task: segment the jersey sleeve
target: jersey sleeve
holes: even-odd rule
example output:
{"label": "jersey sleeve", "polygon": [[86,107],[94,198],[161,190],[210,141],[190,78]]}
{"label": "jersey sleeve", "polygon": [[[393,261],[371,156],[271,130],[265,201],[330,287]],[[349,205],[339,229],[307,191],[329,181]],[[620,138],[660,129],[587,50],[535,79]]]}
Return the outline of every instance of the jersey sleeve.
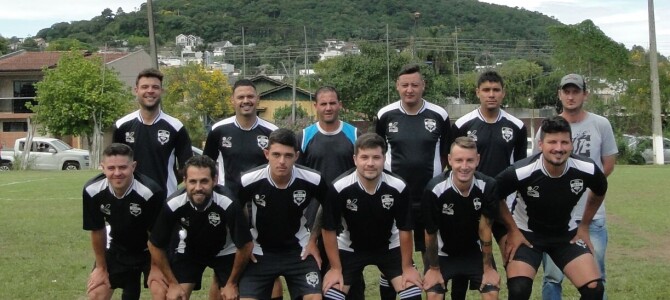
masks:
{"label": "jersey sleeve", "polygon": [[608,183],[606,177],[600,168],[594,163],[594,173],[590,181],[591,181],[588,187],[594,194],[600,196],[604,196],[608,188]]}
{"label": "jersey sleeve", "polygon": [[148,201],[149,203],[149,214],[150,212],[149,221],[149,231],[152,231],[155,223],[156,219],[160,213],[162,206],[165,201],[167,196],[165,191],[162,189],[158,189]]}
{"label": "jersey sleeve", "polygon": [[216,161],[220,155],[218,145],[220,138],[219,130],[215,129],[214,128],[207,136],[207,137],[203,151],[203,155],[205,155],[211,158],[212,160]]}
{"label": "jersey sleeve", "polygon": [[376,133],[386,140],[386,123],[385,125],[386,120],[385,115],[381,115],[377,120],[375,124],[375,133]]}
{"label": "jersey sleeve", "polygon": [[447,116],[441,128],[440,147],[441,152],[440,155],[446,158],[450,151],[450,144],[452,140],[451,133],[451,125],[449,117]]}
{"label": "jersey sleeve", "polygon": [[400,191],[398,202],[399,200],[399,205],[397,209],[395,209],[395,215],[396,225],[398,229],[406,231],[413,230],[413,221],[411,218],[412,204],[410,200],[409,189],[408,187],[405,187],[401,193]]}
{"label": "jersey sleeve", "polygon": [[125,139],[123,139],[121,130],[120,130],[115,124],[114,129],[112,136],[112,143],[125,143]]}
{"label": "jersey sleeve", "polygon": [[439,215],[439,208],[437,207],[438,199],[434,192],[433,194],[432,188],[434,185],[434,181],[431,181],[424,190],[421,201],[422,216],[422,220],[424,224],[426,232],[430,234],[436,233],[439,228],[438,223]]}
{"label": "jersey sleeve", "polygon": [[336,231],[340,229],[341,223],[341,209],[339,203],[340,195],[332,185],[329,187],[329,191],[325,201],[322,205],[322,228],[326,230],[332,231]]}
{"label": "jersey sleeve", "polygon": [[226,210],[229,231],[231,235],[231,239],[237,248],[241,248],[248,242],[252,241],[252,237],[250,231],[249,224],[241,206],[239,201],[233,201]]}
{"label": "jersey sleeve", "polygon": [[164,203],[151,232],[150,239],[153,245],[159,248],[166,249],[169,244],[176,220],[174,212],[170,208],[167,203]]}
{"label": "jersey sleeve", "polygon": [[491,220],[499,220],[499,209],[500,201],[499,194],[497,191],[498,187],[496,182],[494,179],[487,181],[482,201],[482,214]]}
{"label": "jersey sleeve", "polygon": [[182,126],[177,135],[178,137],[176,142],[175,153],[178,161],[179,169],[180,171],[185,164],[187,160],[193,156],[193,151],[191,147],[192,146],[190,137],[187,131],[185,126]]}
{"label": "jersey sleeve", "polygon": [[103,214],[97,206],[93,198],[88,194],[84,188],[82,195],[83,205],[83,229],[92,231],[101,229],[105,227],[105,222]]}
{"label": "jersey sleeve", "polygon": [[506,197],[516,191],[517,187],[517,178],[514,165],[508,167],[495,177],[496,185],[497,186],[495,195],[496,199],[501,201],[505,201]]}
{"label": "jersey sleeve", "polygon": [[602,124],[600,129],[602,141],[601,146],[601,156],[608,156],[613,155],[618,153],[618,150],[615,138],[613,132],[611,124],[605,120]]}
{"label": "jersey sleeve", "polygon": [[525,125],[519,129],[515,136],[517,137],[515,141],[514,151],[513,155],[514,161],[517,161],[526,158],[527,154],[527,130]]}

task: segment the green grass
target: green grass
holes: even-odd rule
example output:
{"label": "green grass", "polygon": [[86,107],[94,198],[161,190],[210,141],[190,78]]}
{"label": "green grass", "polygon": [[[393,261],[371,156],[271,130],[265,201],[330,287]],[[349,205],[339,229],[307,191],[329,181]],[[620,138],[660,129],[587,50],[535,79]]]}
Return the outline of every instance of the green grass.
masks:
{"label": "green grass", "polygon": [[[65,172],[61,171],[13,171],[0,173],[0,273],[0,299],[85,299],[85,283],[93,262],[88,233],[82,229],[81,188],[86,181],[98,172],[94,171]],[[670,167],[617,165],[614,173],[610,178],[609,189],[606,201],[608,216],[609,242],[607,263],[608,277],[607,291],[611,299],[670,299],[670,286],[666,282],[670,275],[670,220],[667,216],[670,209]],[[367,299],[378,299],[378,273],[375,268],[366,268]],[[564,299],[578,299],[579,294],[567,280],[564,284]],[[206,299],[206,292],[211,281],[211,272],[205,274],[204,291],[194,293],[192,299]],[[541,277],[538,273],[534,286],[532,299],[540,299]],[[504,279],[500,299],[505,299],[507,294]],[[470,291],[467,299],[479,299],[478,293]],[[116,292],[114,299],[120,299],[120,292]],[[145,291],[142,299],[150,299]],[[501,262],[496,247],[497,262]]]}

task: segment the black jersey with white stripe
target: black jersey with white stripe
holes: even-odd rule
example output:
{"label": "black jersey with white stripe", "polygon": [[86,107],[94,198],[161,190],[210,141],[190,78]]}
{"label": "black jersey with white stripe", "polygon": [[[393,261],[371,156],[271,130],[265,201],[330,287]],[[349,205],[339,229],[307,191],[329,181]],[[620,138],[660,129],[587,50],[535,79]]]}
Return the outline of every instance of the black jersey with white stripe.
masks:
{"label": "black jersey with white stripe", "polygon": [[439,255],[444,256],[465,256],[481,252],[479,232],[479,223],[482,215],[492,220],[498,215],[498,203],[495,180],[479,172],[475,172],[474,177],[468,195],[464,196],[454,184],[452,170],[443,173],[432,179],[426,187],[422,200],[422,215],[426,230],[430,235],[437,232]]}
{"label": "black jersey with white stripe", "polygon": [[358,251],[383,251],[395,248],[400,246],[399,230],[409,231],[413,229],[410,213],[410,201],[406,184],[400,177],[385,170],[381,175],[374,194],[367,193],[361,184],[356,169],[352,169],[334,181],[326,201],[323,207],[323,228],[329,230],[338,232],[338,246],[340,250],[353,252]]}
{"label": "black jersey with white stripe", "polygon": [[148,125],[144,124],[139,110],[122,117],[116,122],[113,137],[113,143],[123,143],[128,145],[134,150],[134,158],[137,163],[136,171],[148,176],[153,179],[166,189],[168,195],[172,194],[177,189],[177,178],[175,172],[177,164],[182,166],[193,154],[191,147],[191,140],[185,127],[179,120],[161,111],[152,124]]}
{"label": "black jersey with white stripe", "polygon": [[472,138],[476,141],[478,153],[480,154],[480,161],[477,170],[489,176],[495,176],[513,163],[526,157],[527,153],[527,131],[523,122],[517,118],[509,114],[501,109],[495,123],[488,123],[482,115],[478,108],[458,119],[452,126],[452,138],[463,136],[467,136]]}
{"label": "black jersey with white stripe", "polygon": [[[168,249],[169,253],[185,255],[199,259],[203,259],[235,253],[237,247],[242,247],[251,240],[247,219],[244,214],[240,204],[226,187],[217,184],[214,189],[208,204],[201,208],[197,208],[188,197],[184,188],[179,189],[164,205],[151,234],[151,241],[155,246],[165,249],[171,245],[176,245],[176,249]],[[178,243],[170,243],[170,239],[174,237],[175,227],[178,232]]]}
{"label": "black jersey with white stripe", "polygon": [[268,145],[268,138],[271,132],[277,129],[277,126],[258,117],[255,124],[248,130],[242,129],[234,115],[214,124],[211,131],[208,135],[203,154],[208,156],[217,162],[219,167],[219,183],[227,186],[233,191],[238,191],[241,173],[263,164],[268,163],[263,151]]}
{"label": "black jersey with white stripe", "polygon": [[340,126],[336,131],[328,132],[322,129],[317,122],[307,127],[300,132],[297,137],[301,144],[300,164],[314,169],[319,171],[327,182],[330,183],[336,178],[346,171],[354,167],[353,154],[354,156],[354,144],[359,134],[358,129],[351,124],[341,121]]}
{"label": "black jersey with white stripe", "polygon": [[423,105],[416,115],[408,114],[403,108],[400,101],[388,105],[380,110],[377,116],[376,133],[386,139],[389,148],[386,155],[385,168],[402,177],[408,184],[410,197],[418,204],[425,186],[430,179],[442,172],[441,157],[447,155],[449,151],[448,141],[449,143],[450,122],[449,117],[445,109],[439,106],[423,100]]}
{"label": "black jersey with white stripe", "polygon": [[545,168],[541,152],[533,156],[517,162],[496,176],[499,200],[513,192],[518,192],[516,201],[513,205],[512,210],[513,218],[519,229],[548,235],[561,234],[577,228],[577,220],[571,213],[581,196],[589,189],[596,195],[604,195],[607,190],[607,180],[604,174],[591,159],[574,154],[571,154],[567,161],[564,173],[558,177],[551,177]]}
{"label": "black jersey with white stripe", "polygon": [[271,178],[269,165],[263,165],[244,173],[241,178],[240,200],[243,204],[251,202],[251,232],[255,242],[254,254],[262,255],[264,251],[275,252],[281,252],[305,248],[310,236],[310,229],[306,225],[308,221],[306,210],[311,201],[317,201],[322,202],[327,191],[327,185],[319,173],[312,169],[298,165],[294,165],[291,178],[286,188],[278,188]]}
{"label": "black jersey with white stripe", "polygon": [[136,172],[133,176],[133,181],[124,195],[120,199],[115,196],[113,190],[104,174],[96,176],[85,184],[82,195],[83,203],[83,229],[92,231],[104,229],[106,221],[110,226],[109,237],[111,237],[110,248],[131,252],[141,252],[147,249],[148,232],[152,229],[157,215],[166,197],[165,191],[154,181],[148,177]]}

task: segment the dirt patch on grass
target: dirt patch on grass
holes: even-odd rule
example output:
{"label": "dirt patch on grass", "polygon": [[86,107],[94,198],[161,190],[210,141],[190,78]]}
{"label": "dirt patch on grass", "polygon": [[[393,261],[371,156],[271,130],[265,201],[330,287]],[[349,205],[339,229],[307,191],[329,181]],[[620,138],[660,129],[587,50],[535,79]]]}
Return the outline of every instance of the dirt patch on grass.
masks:
{"label": "dirt patch on grass", "polygon": [[631,251],[631,249],[623,246],[612,239],[612,236],[610,232],[607,253],[609,261],[614,261],[620,258],[636,258],[655,261],[662,261],[670,264],[670,240],[670,236],[657,234],[645,230],[636,224],[629,222],[623,218],[615,215],[608,215],[607,220],[609,228],[614,225],[620,228],[632,235],[645,242],[647,245],[643,247],[637,248]]}

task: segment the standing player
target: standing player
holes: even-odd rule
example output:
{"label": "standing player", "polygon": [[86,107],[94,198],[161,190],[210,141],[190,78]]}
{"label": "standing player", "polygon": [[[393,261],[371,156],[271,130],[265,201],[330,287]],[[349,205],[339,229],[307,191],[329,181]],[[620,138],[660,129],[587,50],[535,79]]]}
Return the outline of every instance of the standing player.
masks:
{"label": "standing player", "polygon": [[113,142],[126,144],[133,148],[137,162],[137,171],[150,177],[164,187],[168,195],[172,194],[177,188],[177,178],[175,172],[176,164],[182,164],[193,155],[190,138],[183,124],[177,119],[163,112],[160,105],[161,101],[163,74],[154,69],[145,69],[138,74],[136,81],[135,93],[140,109],[123,117],[116,122],[113,137]]}
{"label": "standing player", "polygon": [[327,185],[318,172],[295,164],[299,153],[299,147],[294,133],[287,129],[278,129],[269,135],[268,148],[264,151],[269,163],[242,174],[239,196],[241,203],[251,203],[250,223],[255,246],[252,257],[253,263],[249,264],[240,283],[240,295],[242,299],[270,299],[274,280],[279,276],[285,277],[292,299],[300,296],[307,300],[321,298],[321,285],[319,273],[320,258],[316,243],[316,234],[312,235],[309,228],[304,225],[308,222],[305,212],[310,202],[314,199],[322,201],[327,189]]}
{"label": "standing player", "polygon": [[[563,117],[557,116],[542,120],[539,147],[541,153],[515,163],[497,176],[498,194],[501,200],[514,191],[518,192],[517,201],[511,213],[502,205],[502,217],[508,230],[508,239],[506,245],[508,287],[510,299],[530,299],[533,280],[541,263],[543,254],[548,254],[576,287],[581,295],[581,299],[602,299],[604,291],[601,275],[592,252],[592,247],[589,236],[589,227],[594,215],[602,203],[607,189],[607,180],[604,174],[591,159],[572,154],[573,147],[570,124]],[[582,194],[588,194],[582,220],[579,224],[572,213]]]}
{"label": "standing player", "polygon": [[[165,193],[158,184],[146,176],[135,172],[135,163],[132,149],[124,144],[113,143],[104,150],[101,165],[103,172],[86,183],[83,190],[83,229],[91,231],[91,239],[95,260],[95,268],[90,274],[87,286],[88,299],[111,299],[114,289],[119,288],[124,290],[124,299],[139,299],[141,274],[143,273],[146,287],[150,266],[150,256],[147,248],[148,232],[152,227],[159,210],[165,198]],[[109,236],[113,239],[107,249],[107,229],[105,222],[109,224]]]}
{"label": "standing player", "polygon": [[[492,223],[498,214],[498,201],[493,178],[475,171],[480,161],[476,142],[470,137],[457,137],[452,145],[448,160],[452,169],[433,178],[426,187],[422,201],[423,216],[426,227],[426,259],[428,265],[423,283],[429,299],[444,299],[446,284],[449,280],[458,277],[472,282],[471,289],[479,289],[482,299],[497,299],[498,295],[500,278],[495,268],[492,251]],[[452,299],[466,299],[464,293],[458,298],[452,294]]]}
{"label": "standing player", "polygon": [[[607,119],[599,115],[588,112],[582,108],[588,95],[584,78],[580,75],[570,74],[563,77],[558,91],[558,95],[563,107],[563,111],[560,115],[570,123],[574,148],[573,153],[591,158],[607,177],[613,172],[618,151],[615,139],[611,125]],[[594,216],[589,228],[595,257],[597,261],[604,285],[606,280],[605,265],[605,255],[608,238],[606,224],[605,204],[602,204]],[[543,299],[548,300],[561,299],[563,274],[546,254],[544,261]],[[577,222],[581,221],[589,193],[584,193],[574,210],[574,216]]]}
{"label": "standing player", "polygon": [[[412,204],[412,217],[414,224],[414,242],[415,250],[423,253],[425,249],[424,240],[424,227],[421,219],[420,210],[421,195],[428,181],[442,172],[446,164],[446,158],[448,153],[450,122],[447,111],[443,108],[427,101],[422,98],[425,87],[425,82],[422,76],[418,65],[407,65],[400,71],[396,83],[396,88],[400,96],[401,100],[386,106],[378,112],[375,132],[387,141],[389,150],[386,154],[385,168],[402,177],[408,183],[410,200]],[[380,281],[380,292],[382,299],[395,299],[395,292],[382,277]]]}
{"label": "standing player", "polygon": [[[527,129],[522,121],[501,109],[502,103],[505,96],[504,83],[502,78],[496,71],[488,71],[481,74],[477,82],[476,94],[480,102],[480,107],[458,119],[452,126],[452,137],[468,136],[476,142],[481,163],[477,167],[477,171],[489,176],[494,177],[514,162],[526,157]],[[452,282],[452,289],[451,293],[452,299],[461,299],[465,297],[468,282],[462,278],[456,277]],[[505,240],[505,226],[499,222],[493,222],[493,234],[502,250]],[[507,206],[511,207],[515,197],[514,193],[507,197]],[[470,285],[471,289],[477,285]]]}
{"label": "standing player", "polygon": [[[149,244],[152,260],[159,267],[167,279],[168,287],[167,299],[189,299],[194,286],[201,281],[202,273],[206,267],[212,268],[219,285],[221,297],[225,299],[235,299],[239,297],[238,282],[250,256],[253,246],[247,220],[239,203],[228,189],[217,184],[217,172],[215,162],[206,156],[196,156],[185,162],[184,178],[185,186],[172,196],[166,203],[156,222]],[[174,228],[179,228],[179,239],[177,249],[169,249]],[[167,251],[172,252],[169,263],[166,255]]]}
{"label": "standing player", "polygon": [[[318,121],[302,130],[297,136],[301,146],[300,164],[314,169],[320,172],[326,182],[330,183],[344,172],[354,167],[354,144],[359,134],[358,129],[349,123],[340,120],[339,113],[342,105],[335,87],[325,86],[318,89],[315,96],[316,100],[314,104]],[[364,299],[365,285],[362,277],[361,281],[354,284],[348,295],[347,299]],[[316,220],[315,234],[320,234],[319,222],[321,218],[317,212],[320,204],[314,200],[308,209],[308,214]],[[322,262],[321,274],[325,276],[328,266],[327,256],[322,255]],[[324,254],[322,238],[318,242],[320,252]]]}
{"label": "standing player", "polygon": [[[257,108],[260,101],[255,87],[252,81],[245,79],[240,79],[234,83],[231,102],[235,111],[235,115],[213,124],[211,131],[208,135],[203,153],[218,162],[219,176],[219,183],[228,187],[236,195],[240,186],[240,178],[242,173],[263,164],[268,163],[263,151],[268,147],[268,137],[272,131],[278,129],[275,125],[257,116]],[[210,291],[210,300],[219,299],[216,278],[214,278]],[[282,298],[281,281],[277,279],[272,299]]]}
{"label": "standing player", "polygon": [[400,299],[421,299],[421,281],[419,273],[412,264],[412,228],[407,186],[402,179],[383,169],[387,147],[383,138],[373,133],[365,133],[356,141],[354,159],[356,168],[346,172],[335,181],[324,206],[323,228],[322,232],[327,255],[332,265],[324,278],[323,290],[326,299],[344,299],[349,290],[350,285],[361,277],[364,267],[368,265],[376,265],[389,280],[392,286],[400,295]]}

